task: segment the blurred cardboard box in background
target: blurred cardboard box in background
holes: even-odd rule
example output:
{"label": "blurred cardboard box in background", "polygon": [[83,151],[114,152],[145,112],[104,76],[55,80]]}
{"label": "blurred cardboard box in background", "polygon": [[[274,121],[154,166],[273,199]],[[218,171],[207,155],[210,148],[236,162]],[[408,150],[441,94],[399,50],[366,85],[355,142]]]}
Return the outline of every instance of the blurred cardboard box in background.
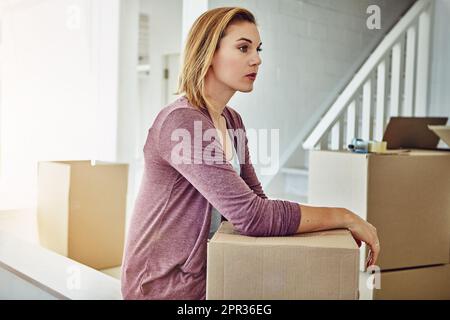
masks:
{"label": "blurred cardboard box in background", "polygon": [[56,162],[38,162],[38,203],[37,210],[39,237],[41,245],[51,250],[98,270],[114,267],[121,265],[124,245],[126,205],[128,177],[128,164],[121,164],[97,162],[95,166],[91,166],[91,161],[60,161]]}

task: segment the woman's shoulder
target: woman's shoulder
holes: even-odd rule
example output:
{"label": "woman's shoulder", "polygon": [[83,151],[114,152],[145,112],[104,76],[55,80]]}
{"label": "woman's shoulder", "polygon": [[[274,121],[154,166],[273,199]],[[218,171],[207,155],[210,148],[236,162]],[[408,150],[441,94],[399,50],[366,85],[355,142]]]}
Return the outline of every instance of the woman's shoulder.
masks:
{"label": "woman's shoulder", "polygon": [[195,108],[190,104],[185,96],[182,96],[162,108],[157,115],[155,119],[156,126],[161,125],[165,122],[170,119],[171,122],[176,121],[184,121],[192,119],[194,120],[199,119],[203,119],[205,116],[201,111]]}
{"label": "woman's shoulder", "polygon": [[194,112],[197,111],[189,102],[187,98],[184,96],[182,96],[177,99],[162,108],[159,114],[164,115],[168,115],[175,111],[177,111],[177,113],[184,114],[189,114]]}

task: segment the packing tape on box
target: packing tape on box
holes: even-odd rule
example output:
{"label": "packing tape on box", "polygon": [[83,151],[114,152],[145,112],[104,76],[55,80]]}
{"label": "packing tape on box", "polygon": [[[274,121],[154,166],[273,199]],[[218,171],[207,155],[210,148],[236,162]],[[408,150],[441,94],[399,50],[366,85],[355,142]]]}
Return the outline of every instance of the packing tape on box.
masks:
{"label": "packing tape on box", "polygon": [[387,143],[386,141],[380,142],[374,141],[370,141],[369,144],[369,152],[378,153],[385,153],[387,150]]}

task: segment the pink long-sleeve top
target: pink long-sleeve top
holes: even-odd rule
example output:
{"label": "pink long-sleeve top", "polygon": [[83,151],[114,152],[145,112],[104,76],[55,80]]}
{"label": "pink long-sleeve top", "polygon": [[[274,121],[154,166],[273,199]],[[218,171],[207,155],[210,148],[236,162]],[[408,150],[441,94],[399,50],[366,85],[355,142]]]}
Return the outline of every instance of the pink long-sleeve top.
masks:
{"label": "pink long-sleeve top", "polygon": [[[206,296],[206,267],[207,243],[211,220],[211,207],[216,208],[240,233],[250,236],[281,236],[295,234],[300,223],[301,211],[298,203],[279,200],[270,200],[265,196],[250,159],[245,128],[240,115],[232,107],[226,106],[222,114],[226,120],[228,130],[240,130],[245,134],[237,135],[233,142],[236,150],[243,150],[240,160],[240,175],[235,171],[230,163],[225,160],[212,162],[205,155],[217,153],[208,151],[213,147],[225,157],[218,138],[214,136],[209,139],[198,139],[198,135],[215,128],[208,111],[197,109],[190,104],[187,98],[183,96],[160,111],[148,132],[147,140],[143,149],[145,161],[144,174],[129,228],[123,262],[121,283],[123,299],[161,299],[204,300]],[[192,152],[178,152],[185,161],[173,156],[173,152],[180,143],[180,137],[176,138],[180,132],[190,134],[191,139],[186,140]]]}

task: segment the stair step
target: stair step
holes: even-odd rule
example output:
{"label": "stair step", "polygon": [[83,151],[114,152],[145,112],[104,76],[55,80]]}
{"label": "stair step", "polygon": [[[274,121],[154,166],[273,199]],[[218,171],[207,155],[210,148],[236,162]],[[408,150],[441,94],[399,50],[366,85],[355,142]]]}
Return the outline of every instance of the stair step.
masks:
{"label": "stair step", "polygon": [[309,175],[309,171],[308,168],[304,167],[285,167],[281,169],[281,172],[287,174],[300,175],[307,176]]}
{"label": "stair step", "polygon": [[307,168],[299,166],[293,167],[286,167],[282,168],[282,173],[285,175],[284,180],[285,182],[284,187],[280,194],[285,194],[294,196],[298,197],[302,200],[307,196],[308,192],[308,188],[309,172]]}

